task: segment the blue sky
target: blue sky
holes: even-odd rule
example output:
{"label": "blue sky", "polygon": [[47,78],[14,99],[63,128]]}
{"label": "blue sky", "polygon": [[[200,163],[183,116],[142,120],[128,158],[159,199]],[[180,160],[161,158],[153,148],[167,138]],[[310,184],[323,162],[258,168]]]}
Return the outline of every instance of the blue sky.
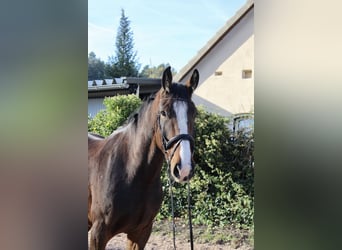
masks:
{"label": "blue sky", "polygon": [[147,65],[157,66],[162,63],[168,63],[178,71],[190,61],[197,53],[215,34],[236,12],[247,0],[175,0],[171,1],[155,0],[142,1],[140,0],[88,0],[88,52],[93,51],[98,57],[107,62],[109,56],[115,56],[115,40],[121,14],[121,8],[125,10],[125,14],[131,22],[130,26],[133,32],[134,40],[134,45],[141,68]]}

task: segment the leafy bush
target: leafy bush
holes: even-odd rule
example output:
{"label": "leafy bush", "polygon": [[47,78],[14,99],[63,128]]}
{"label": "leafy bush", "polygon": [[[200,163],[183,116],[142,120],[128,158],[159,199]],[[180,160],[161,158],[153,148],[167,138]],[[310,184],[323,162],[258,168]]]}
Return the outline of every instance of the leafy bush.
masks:
{"label": "leafy bush", "polygon": [[106,97],[103,103],[107,110],[102,110],[92,119],[88,117],[88,131],[104,136],[108,136],[109,135],[126,121],[130,114],[136,110],[142,103],[140,99],[136,95],[133,94],[129,95],[122,95],[111,97]]}
{"label": "leafy bush", "polygon": [[[209,113],[200,108],[197,116],[195,122],[196,133],[194,158],[196,163],[195,171],[195,175],[191,182],[192,215],[194,224],[203,224],[213,226],[224,226],[230,224],[234,224],[238,226],[249,226],[253,225],[254,208],[254,170],[251,162],[253,150],[252,138],[244,137],[243,133],[237,135],[234,141],[230,140],[232,133],[227,127],[228,120],[218,115]],[[183,185],[175,183],[173,189],[175,204],[175,216],[182,217],[187,217],[187,188]],[[169,217],[171,209],[169,193],[169,185],[167,181],[167,173],[162,176],[163,184],[164,198],[162,207],[157,219],[163,219]]]}
{"label": "leafy bush", "polygon": [[[200,107],[195,122],[196,133],[194,158],[196,163],[194,178],[191,181],[191,191],[193,223],[214,226],[224,226],[229,224],[233,224],[237,226],[248,227],[253,226],[254,206],[254,169],[251,163],[253,156],[253,137],[245,137],[243,133],[236,135],[234,140],[231,140],[232,132],[228,128],[228,119],[218,115],[209,113]],[[129,96],[118,96],[105,99],[106,111],[102,111],[93,119],[88,119],[88,127],[90,131],[98,133],[105,136],[108,135],[125,121],[131,112],[132,112],[142,103],[135,95]],[[185,185],[175,183],[173,186],[175,217],[187,217],[187,189]],[[169,191],[169,185],[166,164],[164,164],[162,174],[162,180],[164,196],[163,203],[157,219],[161,219],[170,218],[171,211]]]}

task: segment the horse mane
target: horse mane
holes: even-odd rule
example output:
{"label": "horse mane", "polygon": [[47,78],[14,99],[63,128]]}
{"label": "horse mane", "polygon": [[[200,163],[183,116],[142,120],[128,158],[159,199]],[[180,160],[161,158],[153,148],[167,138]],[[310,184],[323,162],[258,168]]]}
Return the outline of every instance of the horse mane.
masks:
{"label": "horse mane", "polygon": [[141,118],[142,114],[144,114],[146,110],[155,98],[155,94],[156,93],[152,94],[143,100],[143,102],[127,119],[123,126],[126,126],[130,124],[136,126],[137,126],[139,118]]}

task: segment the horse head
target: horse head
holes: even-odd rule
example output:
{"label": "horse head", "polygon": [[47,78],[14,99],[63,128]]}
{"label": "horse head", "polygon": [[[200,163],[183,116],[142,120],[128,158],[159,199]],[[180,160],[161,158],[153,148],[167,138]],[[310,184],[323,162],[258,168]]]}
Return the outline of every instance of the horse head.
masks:
{"label": "horse head", "polygon": [[199,78],[199,72],[195,69],[191,77],[184,86],[183,84],[172,83],[172,76],[170,66],[163,72],[158,115],[158,119],[160,131],[160,138],[163,151],[170,167],[169,170],[174,180],[181,183],[190,180],[194,173],[194,162],[193,158],[194,146],[194,123],[196,112],[196,107],[191,99],[192,95],[198,84]]}

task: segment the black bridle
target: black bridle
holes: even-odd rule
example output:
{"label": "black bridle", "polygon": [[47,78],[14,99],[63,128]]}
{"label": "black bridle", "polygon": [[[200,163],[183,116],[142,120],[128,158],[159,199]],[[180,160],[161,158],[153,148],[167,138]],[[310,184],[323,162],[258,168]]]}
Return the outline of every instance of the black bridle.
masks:
{"label": "black bridle", "polygon": [[[168,139],[161,125],[160,118],[161,114],[159,112],[158,117],[158,123],[160,131],[162,136],[162,140],[163,148],[166,160],[168,165],[169,165],[178,147],[183,140],[186,140],[190,142],[191,151],[193,151],[194,147],[195,140],[194,139],[190,134],[180,134],[175,136],[170,139]],[[173,149],[169,155],[168,157],[168,150],[170,150],[173,146]]]}
{"label": "black bridle", "polygon": [[162,133],[163,141],[163,146],[166,151],[170,149],[174,144],[180,142],[178,141],[187,140],[190,142],[191,148],[192,150],[193,148],[194,142],[194,138],[189,134],[180,134],[175,136],[168,140],[164,133]]}
{"label": "black bridle", "polygon": [[[195,140],[190,134],[180,134],[175,136],[170,139],[168,139],[164,132],[161,125],[160,118],[160,112],[158,115],[158,121],[159,127],[162,137],[162,142],[165,156],[168,168],[167,171],[168,173],[169,189],[171,201],[172,215],[173,242],[174,248],[176,250],[175,235],[175,228],[174,207],[172,187],[173,184],[171,174],[171,161],[178,147],[183,140],[186,140],[190,142],[190,147],[193,152]],[[187,183],[188,189],[188,212],[189,224],[190,238],[190,242],[191,250],[195,249],[194,248],[193,243],[193,234],[191,216],[191,205],[190,186],[190,182],[188,179]],[[173,149],[170,155],[168,157],[168,152],[173,146]]]}
{"label": "black bridle", "polygon": [[173,150],[172,150],[170,155],[167,157],[167,161],[168,163],[171,162],[175,152],[180,144],[183,140],[187,140],[190,142],[191,150],[193,150],[194,144],[194,138],[189,134],[180,134],[175,136],[170,139],[167,138],[164,133],[162,133],[162,137],[164,152],[167,155],[168,150],[169,150],[174,146]]}

